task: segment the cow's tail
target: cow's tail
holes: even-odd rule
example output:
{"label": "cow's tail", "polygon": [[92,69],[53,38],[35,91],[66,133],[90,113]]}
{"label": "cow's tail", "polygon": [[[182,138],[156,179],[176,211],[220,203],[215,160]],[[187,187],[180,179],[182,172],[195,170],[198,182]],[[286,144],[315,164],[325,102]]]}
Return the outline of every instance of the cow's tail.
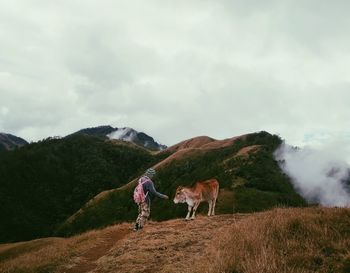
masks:
{"label": "cow's tail", "polygon": [[218,182],[216,187],[215,191],[216,189],[215,196],[217,202],[218,200],[219,188],[219,184]]}

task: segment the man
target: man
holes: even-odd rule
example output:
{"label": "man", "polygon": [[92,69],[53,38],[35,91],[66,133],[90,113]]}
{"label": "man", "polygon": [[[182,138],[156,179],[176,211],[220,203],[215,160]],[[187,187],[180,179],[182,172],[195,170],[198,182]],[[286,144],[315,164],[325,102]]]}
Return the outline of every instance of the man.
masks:
{"label": "man", "polygon": [[150,168],[145,173],[139,180],[139,187],[142,187],[144,195],[144,200],[139,203],[138,204],[138,211],[139,213],[135,224],[134,231],[136,231],[142,229],[148,219],[150,215],[151,196],[155,196],[164,199],[169,199],[169,197],[156,191],[153,181],[151,180],[157,172],[154,169]]}

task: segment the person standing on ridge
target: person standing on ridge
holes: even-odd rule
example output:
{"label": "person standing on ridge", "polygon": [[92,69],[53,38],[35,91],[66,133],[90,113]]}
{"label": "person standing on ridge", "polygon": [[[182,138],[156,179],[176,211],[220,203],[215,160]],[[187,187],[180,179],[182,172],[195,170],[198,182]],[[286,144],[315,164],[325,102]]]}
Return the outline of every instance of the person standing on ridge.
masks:
{"label": "person standing on ridge", "polygon": [[151,200],[150,195],[158,197],[164,199],[169,199],[169,197],[156,191],[152,179],[156,173],[155,169],[149,168],[140,178],[136,187],[134,191],[134,200],[138,207],[138,216],[135,223],[134,232],[143,228],[150,215],[150,206]]}

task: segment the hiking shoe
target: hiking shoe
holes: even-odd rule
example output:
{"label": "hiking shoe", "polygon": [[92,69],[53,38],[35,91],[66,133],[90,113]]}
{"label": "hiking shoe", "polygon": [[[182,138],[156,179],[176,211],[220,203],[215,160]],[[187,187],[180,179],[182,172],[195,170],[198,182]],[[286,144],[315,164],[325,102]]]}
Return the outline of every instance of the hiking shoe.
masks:
{"label": "hiking shoe", "polygon": [[138,231],[139,230],[139,226],[138,223],[135,223],[135,225],[133,229],[133,231]]}

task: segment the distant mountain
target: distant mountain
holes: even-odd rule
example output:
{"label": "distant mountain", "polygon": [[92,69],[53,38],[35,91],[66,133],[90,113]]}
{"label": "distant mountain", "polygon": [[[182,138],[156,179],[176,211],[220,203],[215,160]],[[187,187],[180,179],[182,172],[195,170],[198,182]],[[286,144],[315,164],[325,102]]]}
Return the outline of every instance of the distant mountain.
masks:
{"label": "distant mountain", "polygon": [[0,133],[0,150],[11,150],[25,145],[29,143],[25,140],[19,137],[9,134],[4,133]]}
{"label": "distant mountain", "polygon": [[158,143],[151,137],[143,132],[139,132],[133,129],[128,127],[118,128],[114,128],[108,125],[109,126],[101,126],[89,128],[81,129],[73,134],[82,134],[86,135],[102,137],[107,138],[113,140],[118,140],[127,141],[150,150],[154,150],[156,151],[163,150],[167,148],[166,146]]}

